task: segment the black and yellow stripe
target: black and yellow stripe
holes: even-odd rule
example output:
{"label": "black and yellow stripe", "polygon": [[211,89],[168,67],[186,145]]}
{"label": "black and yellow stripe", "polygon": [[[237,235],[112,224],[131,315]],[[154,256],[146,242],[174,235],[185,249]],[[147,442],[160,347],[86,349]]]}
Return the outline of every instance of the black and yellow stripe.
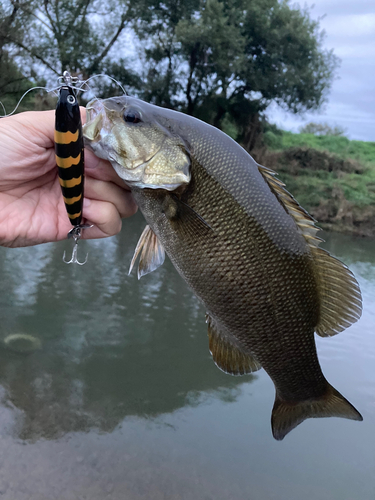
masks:
{"label": "black and yellow stripe", "polygon": [[60,89],[59,98],[56,109],[55,132],[55,155],[59,178],[66,209],[71,223],[74,226],[80,225],[82,221],[82,211],[84,184],[84,155],[82,129],[79,107],[77,100],[73,91],[69,86],[65,86]]}

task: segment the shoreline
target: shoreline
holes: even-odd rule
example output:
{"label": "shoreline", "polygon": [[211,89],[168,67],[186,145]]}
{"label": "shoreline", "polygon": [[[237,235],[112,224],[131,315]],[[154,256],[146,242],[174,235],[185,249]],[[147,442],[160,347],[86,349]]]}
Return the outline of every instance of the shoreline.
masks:
{"label": "shoreline", "polygon": [[[375,238],[375,161],[371,156],[367,156],[366,160],[353,152],[347,154],[341,149],[340,155],[326,149],[318,149],[309,145],[306,139],[306,134],[294,134],[281,132],[277,143],[272,146],[265,144],[250,153],[257,162],[275,171],[279,179],[285,184],[287,189],[304,209],[317,221],[317,226],[330,231],[357,236]],[[332,149],[337,146],[338,141],[345,138],[339,137],[331,137]],[[359,142],[346,140],[350,144]],[[364,143],[374,147],[375,143]],[[291,134],[294,142],[291,146]]]}

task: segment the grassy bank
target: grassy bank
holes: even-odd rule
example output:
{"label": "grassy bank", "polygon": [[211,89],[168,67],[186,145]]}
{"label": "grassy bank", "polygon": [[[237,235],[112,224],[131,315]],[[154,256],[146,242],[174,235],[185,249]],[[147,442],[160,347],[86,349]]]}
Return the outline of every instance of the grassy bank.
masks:
{"label": "grassy bank", "polygon": [[318,220],[320,226],[333,230],[367,236],[375,237],[375,142],[351,141],[345,137],[329,136],[316,136],[312,134],[296,134],[275,130],[268,130],[264,136],[265,147],[253,152],[257,161],[277,171],[281,180],[286,183],[288,189],[305,209]]}

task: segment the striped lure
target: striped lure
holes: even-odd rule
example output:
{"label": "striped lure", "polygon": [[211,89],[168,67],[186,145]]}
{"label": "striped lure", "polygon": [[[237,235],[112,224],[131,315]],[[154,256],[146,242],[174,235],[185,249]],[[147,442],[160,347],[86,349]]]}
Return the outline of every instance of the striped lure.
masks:
{"label": "striped lure", "polygon": [[58,172],[59,180],[68,216],[73,228],[68,234],[68,237],[73,237],[75,242],[71,261],[65,261],[65,253],[64,260],[67,264],[73,262],[82,265],[87,261],[80,263],[77,258],[77,245],[83,228],[91,227],[92,226],[82,224],[82,211],[84,195],[84,149],[80,111],[76,95],[71,85],[72,77],[66,71],[63,78],[65,83],[60,89],[59,97],[56,109],[55,122],[55,132],[54,136],[55,144],[55,155]]}
{"label": "striped lure", "polygon": [[73,90],[69,87],[63,87],[61,88],[56,110],[55,133],[54,137],[55,141],[55,154],[58,171],[59,179],[66,208],[70,221],[73,226],[80,226],[82,219],[82,212],[84,181],[84,153],[81,120],[79,106]]}

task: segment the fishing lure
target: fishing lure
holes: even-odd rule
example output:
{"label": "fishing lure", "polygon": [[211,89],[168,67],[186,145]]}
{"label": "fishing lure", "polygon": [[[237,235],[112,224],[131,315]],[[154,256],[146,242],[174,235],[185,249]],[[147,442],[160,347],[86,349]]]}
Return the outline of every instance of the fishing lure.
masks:
{"label": "fishing lure", "polygon": [[1,100],[0,105],[4,111],[0,118],[13,115],[26,95],[30,92],[37,90],[44,90],[58,95],[55,118],[55,131],[54,135],[55,149],[55,155],[60,185],[69,219],[73,227],[68,234],[68,238],[74,238],[74,245],[71,260],[65,261],[65,251],[62,259],[67,263],[76,263],[83,266],[87,261],[87,255],[84,262],[79,262],[77,254],[78,242],[82,235],[82,229],[93,227],[82,223],[82,213],[84,194],[84,148],[80,112],[77,97],[78,92],[92,91],[87,83],[91,80],[102,76],[113,82],[122,90],[123,94],[128,95],[121,83],[111,76],[104,74],[93,75],[83,82],[76,77],[72,77],[69,72],[65,71],[62,77],[58,78],[58,84],[57,88],[36,87],[30,88],[24,93],[11,113],[7,114]]}
{"label": "fishing lure", "polygon": [[59,91],[59,97],[56,108],[55,121],[55,131],[54,135],[55,145],[55,156],[58,169],[58,174],[65,205],[69,219],[73,227],[68,234],[68,238],[74,238],[74,244],[71,261],[65,261],[65,251],[63,258],[64,262],[69,263],[76,263],[83,266],[87,261],[87,255],[84,262],[79,262],[77,256],[78,242],[81,237],[83,228],[93,227],[86,224],[82,224],[82,211],[84,195],[84,149],[80,111],[76,94],[73,87],[75,81],[66,70],[63,75],[63,84]]}

